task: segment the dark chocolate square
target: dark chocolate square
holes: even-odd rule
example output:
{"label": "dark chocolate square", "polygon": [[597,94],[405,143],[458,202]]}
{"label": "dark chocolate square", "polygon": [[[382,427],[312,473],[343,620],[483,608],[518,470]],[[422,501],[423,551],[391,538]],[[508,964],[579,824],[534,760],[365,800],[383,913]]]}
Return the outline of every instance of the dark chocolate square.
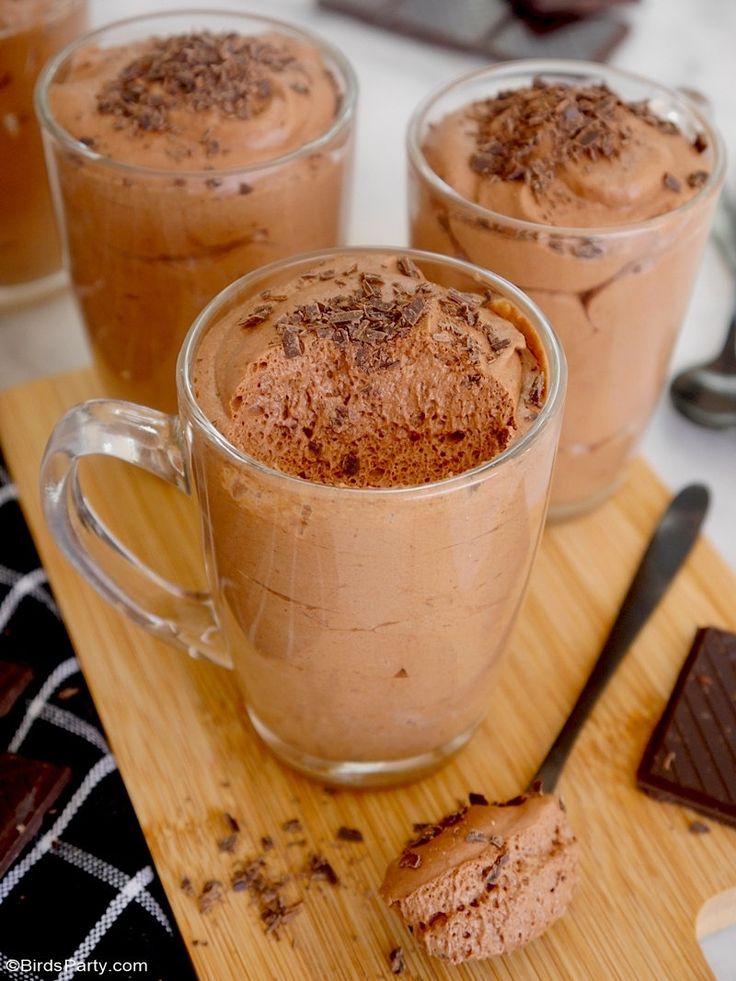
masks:
{"label": "dark chocolate square", "polygon": [[26,845],[30,842],[40,827],[43,817],[62,791],[71,775],[68,768],[29,759],[10,753],[1,753],[0,758],[0,878]]}
{"label": "dark chocolate square", "polygon": [[652,796],[687,806],[712,818],[736,826],[736,634],[716,628],[699,628],[664,712],[651,737],[637,772],[637,786]]}
{"label": "dark chocolate square", "polygon": [[4,660],[0,660],[0,719],[8,714],[20,697],[32,679],[33,673],[30,667],[23,663]]}

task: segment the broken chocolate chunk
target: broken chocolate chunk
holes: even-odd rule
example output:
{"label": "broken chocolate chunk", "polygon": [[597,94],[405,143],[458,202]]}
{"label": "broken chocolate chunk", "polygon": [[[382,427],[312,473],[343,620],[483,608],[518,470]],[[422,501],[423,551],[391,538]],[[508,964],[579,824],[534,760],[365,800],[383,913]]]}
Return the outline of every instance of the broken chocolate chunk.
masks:
{"label": "broken chocolate chunk", "polygon": [[207,914],[223,899],[222,886],[220,880],[210,880],[204,883],[198,902],[199,911],[203,914]]}
{"label": "broken chocolate chunk", "polygon": [[[719,821],[736,826],[736,697],[736,634],[716,628],[699,628],[663,714],[650,739],[637,772],[637,786],[657,799],[684,805]],[[711,678],[712,684],[703,685],[698,679],[703,676]]]}
{"label": "broken chocolate chunk", "polygon": [[29,759],[10,753],[1,753],[0,758],[0,878],[22,850],[34,837],[41,825],[44,816],[63,790],[71,776],[68,768]]}
{"label": "broken chocolate chunk", "polygon": [[33,675],[32,669],[27,665],[22,663],[2,660],[0,664],[0,719],[8,714],[31,682]]}
{"label": "broken chocolate chunk", "polygon": [[314,880],[323,880],[327,881],[332,885],[339,885],[339,878],[331,865],[321,854],[313,854],[309,856],[307,867],[307,871],[310,877]]}

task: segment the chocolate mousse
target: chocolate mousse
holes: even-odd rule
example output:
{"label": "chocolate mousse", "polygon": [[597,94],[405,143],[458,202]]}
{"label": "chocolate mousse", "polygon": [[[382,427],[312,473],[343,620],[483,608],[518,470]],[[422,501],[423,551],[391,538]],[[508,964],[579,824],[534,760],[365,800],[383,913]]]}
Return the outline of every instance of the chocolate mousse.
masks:
{"label": "chocolate mousse", "polygon": [[[684,133],[668,115],[658,115],[656,101],[626,102],[604,84],[551,82],[538,78],[523,87],[507,89],[448,113],[426,129],[420,153],[441,183],[435,185],[416,170],[412,226],[412,244],[465,258],[505,275],[538,302],[562,340],[569,366],[569,389],[552,495],[552,508],[562,512],[593,503],[615,486],[648,420],[662,386],[670,353],[683,316],[715,204],[711,174],[715,160],[709,138],[697,129]],[[457,201],[449,187],[467,203]]]}
{"label": "chocolate mousse", "polygon": [[48,59],[84,30],[87,13],[86,0],[0,0],[0,289],[39,280],[54,273],[61,266],[61,250],[49,190],[40,132],[34,115],[33,96],[37,76]]}
{"label": "chocolate mousse", "polygon": [[420,825],[418,835],[389,866],[379,892],[388,905],[394,909],[429,954],[459,964],[466,960],[508,954],[540,936],[565,913],[571,901],[578,879],[578,846],[560,799],[552,795],[523,796],[507,802],[489,804],[482,795],[472,794],[470,805],[432,825]]}
{"label": "chocolate mousse", "polygon": [[227,645],[245,690],[248,713],[257,731],[283,760],[324,780],[374,784],[405,779],[435,768],[468,739],[492,703],[493,687],[540,536],[561,414],[561,382],[550,339],[522,302],[493,289],[485,276],[438,257],[355,249],[264,269],[219,298],[187,348],[190,379],[187,391],[211,427],[198,418],[191,428],[193,462],[204,520],[207,563]]}
{"label": "chocolate mousse", "polygon": [[545,379],[535,352],[535,340],[521,314],[502,298],[465,293],[428,282],[409,257],[375,256],[360,263],[329,260],[279,291],[267,290],[244,308],[235,310],[202,344],[196,366],[195,385],[200,406],[233,446],[275,469],[315,482],[363,487],[390,487],[422,484],[462,473],[499,454],[528,429],[544,400]]}
{"label": "chocolate mousse", "polygon": [[86,320],[96,364],[109,391],[171,410],[175,408],[175,360],[184,335],[197,313],[220,289],[248,270],[285,255],[337,244],[343,236],[343,194],[350,154],[350,81],[317,43],[302,35],[270,29],[260,34],[205,30],[115,43],[115,27],[78,46],[49,82],[48,101],[53,122],[77,143],[56,151],[74,286]]}

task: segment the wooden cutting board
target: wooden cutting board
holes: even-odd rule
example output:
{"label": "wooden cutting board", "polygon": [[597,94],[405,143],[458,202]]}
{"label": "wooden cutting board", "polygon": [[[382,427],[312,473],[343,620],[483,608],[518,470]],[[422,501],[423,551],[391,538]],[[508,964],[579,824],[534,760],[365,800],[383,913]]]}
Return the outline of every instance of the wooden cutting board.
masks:
{"label": "wooden cutting board", "polygon": [[[523,789],[570,708],[599,648],[668,494],[645,464],[637,460],[623,489],[597,513],[547,530],[498,693],[485,723],[467,748],[439,773],[414,785],[389,791],[330,793],[278,764],[248,727],[233,676],[224,670],[189,658],[153,639],[102,602],[60,556],[41,518],[37,486],[38,463],[52,425],[66,407],[95,393],[91,374],[83,371],[22,386],[0,397],[0,441],[20,490],[21,501],[160,874],[199,975],[212,981],[391,978],[388,952],[403,945],[407,978],[679,979],[711,977],[696,940],[696,918],[705,900],[736,884],[736,831],[710,822],[710,834],[689,833],[692,812],[648,799],[634,788],[634,770],[698,625],[710,624],[736,630],[736,578],[706,540],[700,542],[660,608],[640,636],[592,716],[570,760],[560,786],[583,849],[582,883],[568,915],[541,939],[509,957],[454,969],[426,958],[376,894],[386,864],[410,835],[413,822],[437,819],[473,790],[501,800]],[[182,495],[123,465],[96,460],[85,465],[85,486],[108,520],[164,573],[191,584],[202,579],[192,507]],[[267,859],[273,872],[297,873],[284,889],[305,902],[301,913],[276,936],[266,934],[248,894],[227,889],[233,869],[259,853],[264,834],[275,840]],[[180,884],[187,877],[198,894],[206,880],[221,879],[226,897],[205,915]],[[310,882],[299,874],[310,851],[320,851],[334,867],[341,883]],[[236,816],[241,828],[234,854],[219,851],[216,842],[228,833],[224,812]],[[735,892],[712,907],[711,923],[727,923],[736,903]],[[361,829],[365,843],[334,842],[340,825]],[[283,822],[298,817],[304,834],[282,831]],[[705,915],[698,929],[710,929]]]}

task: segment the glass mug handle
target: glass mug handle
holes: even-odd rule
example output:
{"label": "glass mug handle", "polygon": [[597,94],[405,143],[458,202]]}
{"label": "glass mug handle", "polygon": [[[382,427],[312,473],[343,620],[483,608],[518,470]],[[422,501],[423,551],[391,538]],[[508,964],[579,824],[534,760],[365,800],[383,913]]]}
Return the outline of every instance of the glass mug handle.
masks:
{"label": "glass mug handle", "polygon": [[78,461],[85,456],[103,455],[131,463],[167,481],[186,494],[191,494],[189,458],[179,419],[150,408],[116,400],[92,400],[72,408],[59,420],[48,442],[41,467],[41,497],[47,523],[66,557],[107,601],[161,639],[185,649],[192,656],[203,656],[219,665],[232,668],[232,661],[224,646],[212,597],[209,593],[186,590],[159,576],[123,545],[95,513],[83,493],[78,478]]}

